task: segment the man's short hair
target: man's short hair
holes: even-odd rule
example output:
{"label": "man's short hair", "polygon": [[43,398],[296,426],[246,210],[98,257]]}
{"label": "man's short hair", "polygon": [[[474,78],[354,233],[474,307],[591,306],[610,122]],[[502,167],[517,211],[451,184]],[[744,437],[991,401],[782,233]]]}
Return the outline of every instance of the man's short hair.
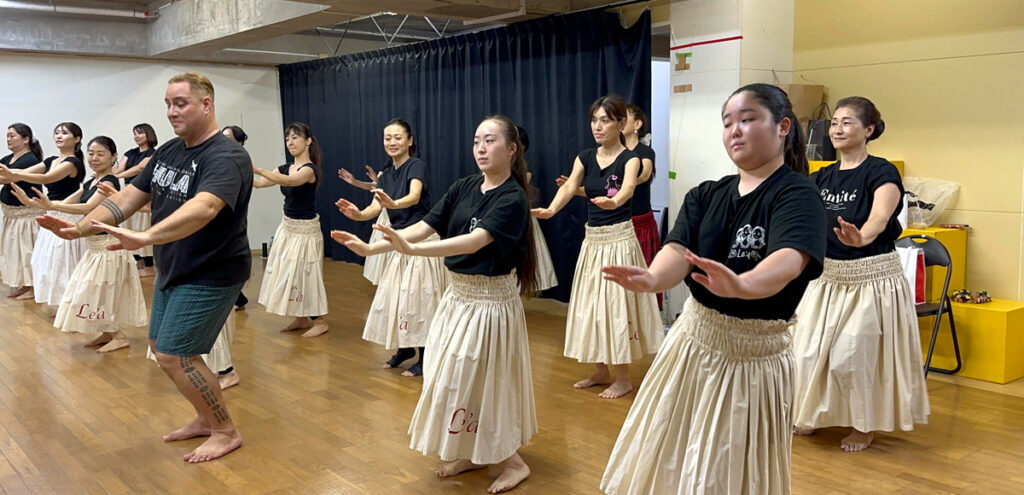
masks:
{"label": "man's short hair", "polygon": [[214,98],[214,88],[212,82],[205,76],[195,72],[186,72],[172,77],[167,84],[172,84],[181,82],[185,82],[189,83],[191,93],[196,95],[201,98],[208,96],[213,102]]}

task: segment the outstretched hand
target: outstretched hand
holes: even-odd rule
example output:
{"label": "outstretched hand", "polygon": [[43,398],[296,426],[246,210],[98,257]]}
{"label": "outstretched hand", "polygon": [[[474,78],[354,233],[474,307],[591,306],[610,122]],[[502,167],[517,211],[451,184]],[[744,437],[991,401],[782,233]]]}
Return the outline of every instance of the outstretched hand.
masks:
{"label": "outstretched hand", "polygon": [[360,209],[348,200],[341,198],[335,204],[343,215],[350,219],[357,221],[362,221]]}
{"label": "outstretched hand", "polygon": [[97,185],[97,192],[103,196],[108,197],[115,195],[119,191],[114,188],[112,184],[108,182],[100,181]]}
{"label": "outstretched hand", "polygon": [[92,227],[107,233],[117,238],[121,242],[113,244],[107,246],[107,250],[114,251],[123,249],[133,251],[152,244],[150,237],[144,232],[140,232],[124,228],[112,226],[106,224],[92,219],[91,223]]}
{"label": "outstretched hand", "polygon": [[629,265],[613,265],[600,268],[604,274],[603,278],[618,284],[630,291],[639,292],[653,292],[655,281],[653,275],[646,269],[640,267]]}
{"label": "outstretched hand", "polygon": [[373,228],[384,233],[383,239],[388,241],[397,252],[405,254],[414,254],[415,246],[409,242],[390,226],[378,224],[374,224]]}
{"label": "outstretched hand", "polygon": [[695,255],[692,251],[688,251],[685,256],[686,261],[692,265],[701,269],[705,274],[694,272],[690,276],[714,294],[726,298],[744,298],[749,292],[745,283],[736,273],[722,263]]}
{"label": "outstretched hand", "polygon": [[35,218],[36,222],[43,228],[49,230],[62,239],[71,240],[77,239],[83,235],[77,224],[66,219],[48,214],[46,214]]}
{"label": "outstretched hand", "polygon": [[839,241],[847,246],[856,247],[863,247],[865,244],[863,236],[860,230],[853,224],[846,221],[841,217],[837,218],[839,226],[834,228],[833,229]]}
{"label": "outstretched hand", "polygon": [[540,219],[550,219],[555,213],[549,208],[534,208],[529,211],[533,217]]}
{"label": "outstretched hand", "polygon": [[336,242],[346,247],[359,256],[366,257],[369,253],[369,245],[353,234],[346,231],[332,230],[330,233],[331,238]]}
{"label": "outstretched hand", "polygon": [[398,209],[399,206],[387,193],[380,189],[375,188],[370,192],[372,192],[380,205],[385,208],[392,209]]}
{"label": "outstretched hand", "polygon": [[590,201],[594,204],[600,208],[606,210],[615,210],[618,206],[614,200],[605,196],[598,197],[593,197]]}

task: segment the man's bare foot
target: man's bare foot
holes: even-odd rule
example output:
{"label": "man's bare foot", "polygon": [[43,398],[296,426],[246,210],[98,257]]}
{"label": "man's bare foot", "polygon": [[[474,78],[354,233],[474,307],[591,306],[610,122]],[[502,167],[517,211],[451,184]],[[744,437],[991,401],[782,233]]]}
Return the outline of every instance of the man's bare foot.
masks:
{"label": "man's bare foot", "polygon": [[83,347],[96,347],[104,345],[113,340],[113,333],[100,333],[97,337],[87,343],[83,344]]}
{"label": "man's bare foot", "polygon": [[858,452],[867,449],[873,441],[873,432],[863,433],[855,429],[854,429],[851,434],[841,440],[841,447],[843,451],[850,452]]}
{"label": "man's bare foot", "polygon": [[572,386],[576,389],[583,389],[599,385],[609,385],[613,383],[613,380],[607,370],[603,371],[597,371],[589,377],[583,380],[577,382]]}
{"label": "man's bare foot", "polygon": [[156,274],[154,267],[145,267],[138,270],[139,276],[141,278],[147,278],[154,277]]}
{"label": "man's bare foot", "polygon": [[219,458],[237,449],[242,446],[242,435],[233,429],[229,432],[213,432],[208,440],[182,458],[187,462],[194,463],[205,462]]}
{"label": "man's bare foot", "polygon": [[14,299],[19,301],[30,300],[34,300],[34,292],[30,286],[27,290],[14,298]]}
{"label": "man's bare foot", "polygon": [[313,327],[313,321],[306,317],[298,317],[293,320],[289,325],[281,329],[279,332],[283,333],[300,330],[304,330],[309,329]]}
{"label": "man's bare foot", "polygon": [[205,424],[199,416],[180,428],[162,437],[165,442],[176,441],[211,435],[211,430],[209,426]]}
{"label": "man's bare foot", "polygon": [[435,471],[438,477],[443,478],[454,476],[471,470],[481,469],[486,466],[475,464],[468,460],[464,459],[460,459],[458,460],[441,464]]}
{"label": "man's bare foot", "polygon": [[627,394],[633,390],[632,383],[628,380],[622,381],[616,380],[614,383],[599,394],[599,398],[612,399],[621,397]]}
{"label": "man's bare foot", "polygon": [[800,436],[807,436],[814,435],[817,430],[813,428],[802,428],[794,426],[793,429],[793,434]]}
{"label": "man's bare foot", "polygon": [[487,491],[493,494],[505,492],[514,488],[531,474],[530,469],[517,453],[508,459],[497,465],[492,467],[491,472],[493,473],[495,468],[500,469],[500,473],[495,480],[490,486]]}
{"label": "man's bare foot", "polygon": [[322,335],[328,331],[328,325],[325,319],[322,317],[312,321],[312,325],[309,329],[300,336],[303,338],[313,338]]}
{"label": "man's bare foot", "polygon": [[240,382],[240,378],[236,371],[232,370],[231,372],[224,374],[218,374],[218,381],[222,390],[226,389],[239,384]]}
{"label": "man's bare foot", "polygon": [[12,291],[7,297],[10,298],[17,298],[22,295],[28,291],[32,289],[29,285],[24,287],[20,287]]}
{"label": "man's bare foot", "polygon": [[117,332],[108,342],[96,351],[100,353],[106,353],[129,347],[130,343],[127,337],[121,332]]}

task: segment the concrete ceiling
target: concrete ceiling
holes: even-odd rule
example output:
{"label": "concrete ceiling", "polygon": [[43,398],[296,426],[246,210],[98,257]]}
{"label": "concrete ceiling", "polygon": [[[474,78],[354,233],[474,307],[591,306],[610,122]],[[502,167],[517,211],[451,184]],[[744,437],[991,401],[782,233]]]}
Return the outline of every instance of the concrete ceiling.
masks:
{"label": "concrete ceiling", "polygon": [[548,15],[622,3],[614,0],[375,0],[191,0],[0,0],[0,50],[70,54],[271,65],[364,51],[458,34]]}

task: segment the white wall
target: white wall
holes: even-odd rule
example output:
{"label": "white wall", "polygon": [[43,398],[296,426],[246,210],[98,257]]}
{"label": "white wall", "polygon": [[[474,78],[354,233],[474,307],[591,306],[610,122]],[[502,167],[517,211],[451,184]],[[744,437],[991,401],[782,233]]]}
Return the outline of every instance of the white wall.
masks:
{"label": "white wall", "polygon": [[[140,60],[58,56],[54,55],[0,53],[0,65],[3,75],[0,79],[0,122],[5,126],[15,122],[23,122],[31,127],[47,155],[56,153],[51,131],[61,121],[72,121],[82,126],[85,142],[98,135],[107,135],[115,140],[121,153],[135,146],[132,137],[132,126],[144,122],[153,125],[162,144],[174,136],[166,117],[163,97],[168,79],[179,72],[196,71],[208,76],[216,87],[216,109],[220,126],[233,124],[242,126],[250,137],[247,148],[256,164],[265,168],[284,163],[283,133],[277,69],[203,64],[173,64]],[[249,212],[249,235],[251,247],[256,248],[273,233],[282,216],[282,197],[276,189],[254,191]]]}
{"label": "white wall", "polygon": [[669,153],[669,101],[671,94],[671,81],[669,60],[653,60],[651,74],[651,112],[648,124],[652,134],[652,141],[650,145],[656,153],[658,171],[651,185],[651,202],[653,207],[667,207],[670,203],[668,171],[670,162]]}

